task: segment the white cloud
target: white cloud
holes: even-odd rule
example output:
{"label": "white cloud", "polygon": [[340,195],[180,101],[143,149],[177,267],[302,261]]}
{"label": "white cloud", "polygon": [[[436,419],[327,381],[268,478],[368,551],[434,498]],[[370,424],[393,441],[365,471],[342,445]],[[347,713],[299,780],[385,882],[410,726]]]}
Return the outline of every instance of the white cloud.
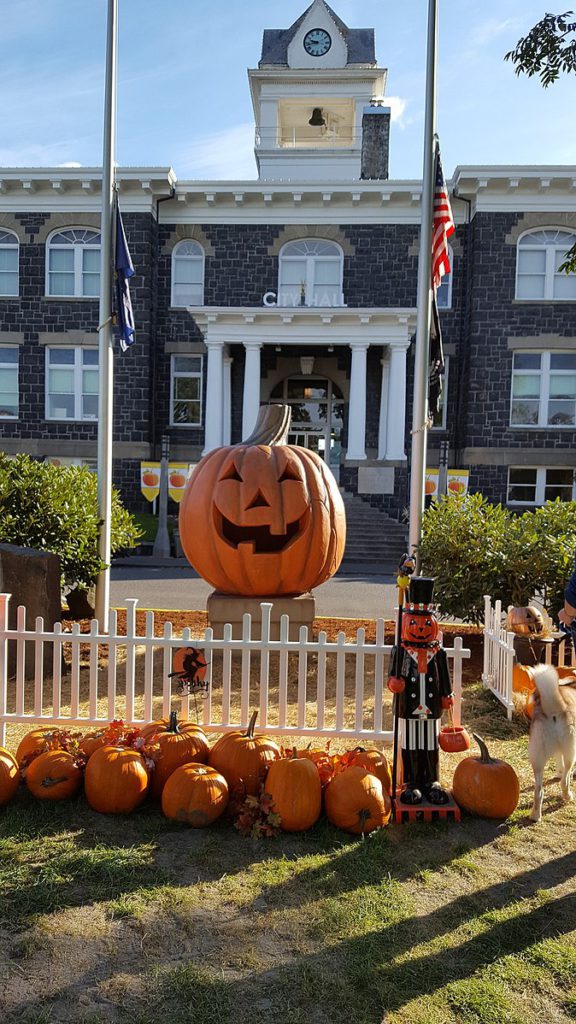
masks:
{"label": "white cloud", "polygon": [[404,119],[404,115],[408,101],[408,100],[398,96],[384,96],[384,104],[390,107],[391,111],[391,121],[397,124],[400,128],[404,128],[406,123]]}
{"label": "white cloud", "polygon": [[76,143],[66,140],[45,145],[41,144],[24,142],[20,145],[16,144],[11,147],[0,147],[0,167],[79,167],[83,165],[75,161],[67,161],[66,158],[69,154],[71,149],[77,148]]}
{"label": "white cloud", "polygon": [[62,168],[79,168],[83,165],[81,163],[74,161],[68,161],[57,165]]}
{"label": "white cloud", "polygon": [[182,150],[175,162],[180,174],[201,178],[237,180],[252,179],[256,178],[256,167],[254,155],[254,127],[252,123],[246,122],[221,131],[201,137],[193,146]]}
{"label": "white cloud", "polygon": [[520,25],[520,19],[516,18],[511,18],[503,20],[492,18],[478,25],[471,33],[470,41],[472,49],[478,47],[485,46],[495,39],[509,32],[513,29],[518,30]]}

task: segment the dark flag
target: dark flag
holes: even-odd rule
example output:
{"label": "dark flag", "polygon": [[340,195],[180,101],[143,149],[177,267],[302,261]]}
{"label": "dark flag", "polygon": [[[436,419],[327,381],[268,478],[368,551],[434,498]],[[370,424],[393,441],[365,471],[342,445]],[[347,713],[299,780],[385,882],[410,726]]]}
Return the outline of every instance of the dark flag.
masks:
{"label": "dark flag", "polygon": [[429,391],[428,402],[430,419],[437,415],[442,391],[442,376],[445,368],[442,346],[442,341],[436,296],[436,292],[443,276],[451,272],[448,243],[448,239],[455,230],[447,189],[443,173],[438,142],[436,142],[434,195],[433,200],[432,253],[432,312],[430,336],[429,369]]}
{"label": "dark flag", "polygon": [[116,199],[116,241],[115,264],[116,312],[115,322],[118,332],[121,350],[125,352],[133,344],[135,331],[134,318],[130,295],[129,280],[134,274],[134,269],[129,251],[119,206]]}

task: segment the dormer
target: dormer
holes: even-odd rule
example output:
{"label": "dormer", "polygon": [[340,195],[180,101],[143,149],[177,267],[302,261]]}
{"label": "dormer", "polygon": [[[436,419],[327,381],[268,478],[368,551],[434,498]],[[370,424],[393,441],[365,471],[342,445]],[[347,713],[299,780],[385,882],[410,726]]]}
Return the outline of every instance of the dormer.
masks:
{"label": "dormer", "polygon": [[362,111],[374,99],[382,100],[387,72],[376,64],[373,29],[349,29],[324,0],[316,0],[289,29],[265,30],[263,38],[262,54],[258,68],[248,71],[256,122],[256,154],[260,180],[337,181],[360,178]]}

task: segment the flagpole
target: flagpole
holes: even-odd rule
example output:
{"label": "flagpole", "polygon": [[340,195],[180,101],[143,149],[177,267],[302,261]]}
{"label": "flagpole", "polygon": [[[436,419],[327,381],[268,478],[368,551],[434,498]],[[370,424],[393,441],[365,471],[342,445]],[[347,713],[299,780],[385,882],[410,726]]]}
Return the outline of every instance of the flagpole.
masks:
{"label": "flagpole", "polygon": [[96,616],[102,629],[107,629],[110,598],[111,519],[112,480],[113,408],[113,345],[112,312],[115,166],[117,54],[117,0],[108,0],[103,150],[101,229],[101,263],[99,319],[99,393],[98,416],[98,472],[99,556],[106,566],[96,580]]}
{"label": "flagpole", "polygon": [[429,0],[428,15],[426,87],[424,142],[423,177],[417,299],[417,318],[412,428],[410,491],[409,547],[416,559],[416,572],[420,571],[420,547],[424,504],[427,436],[429,352],[431,309],[431,282],[435,131],[436,127],[436,61],[438,26],[437,0]]}

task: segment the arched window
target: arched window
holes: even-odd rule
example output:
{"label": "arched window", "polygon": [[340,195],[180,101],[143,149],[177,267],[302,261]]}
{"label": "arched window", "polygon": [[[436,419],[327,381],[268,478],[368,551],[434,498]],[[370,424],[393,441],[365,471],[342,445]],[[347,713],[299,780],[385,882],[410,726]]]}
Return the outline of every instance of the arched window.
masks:
{"label": "arched window", "polygon": [[437,307],[447,309],[452,307],[452,287],[454,271],[454,260],[452,247],[448,245],[448,251],[451,270],[449,274],[443,276],[441,282],[440,286],[437,290],[436,294],[437,302]]}
{"label": "arched window", "polygon": [[567,252],[576,242],[576,232],[555,228],[548,228],[526,232],[518,239],[517,264],[516,298],[521,299],[576,300],[576,274],[567,274],[557,270],[563,262]]}
{"label": "arched window", "polygon": [[304,239],[299,241],[290,242],[283,246],[279,259],[279,275],[277,305],[282,306],[343,306],[342,284],[343,270],[343,254],[341,248],[334,242],[312,239]]}
{"label": "arched window", "polygon": [[47,259],[46,294],[52,296],[98,298],[100,291],[100,256],[101,236],[99,231],[89,228],[72,228],[54,232],[47,241]]}
{"label": "arched window", "polygon": [[19,242],[17,237],[13,232],[0,228],[0,296],[18,296],[19,292]]}
{"label": "arched window", "polygon": [[200,306],[204,304],[204,250],[198,242],[191,240],[184,240],[175,246],[172,255],[172,282],[171,305],[175,307]]}

